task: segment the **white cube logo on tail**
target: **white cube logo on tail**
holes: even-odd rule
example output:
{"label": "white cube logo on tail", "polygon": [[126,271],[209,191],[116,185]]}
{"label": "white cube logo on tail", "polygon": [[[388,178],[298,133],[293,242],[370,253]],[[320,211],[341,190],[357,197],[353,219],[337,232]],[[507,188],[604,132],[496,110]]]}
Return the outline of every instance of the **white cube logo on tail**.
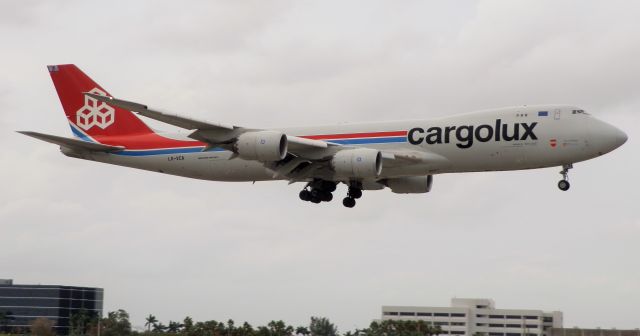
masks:
{"label": "white cube logo on tail", "polygon": [[[104,102],[100,102],[93,98],[88,96],[84,96],[85,105],[76,112],[76,122],[79,127],[85,130],[88,130],[94,126],[104,129],[114,123],[115,119],[115,109]],[[106,95],[106,92],[100,90],[95,88],[89,92],[100,95]]]}

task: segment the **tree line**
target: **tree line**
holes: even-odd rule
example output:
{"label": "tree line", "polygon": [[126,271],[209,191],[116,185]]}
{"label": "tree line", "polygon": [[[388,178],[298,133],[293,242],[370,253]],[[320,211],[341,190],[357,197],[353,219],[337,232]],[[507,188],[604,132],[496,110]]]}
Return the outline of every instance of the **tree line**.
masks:
{"label": "tree line", "polygon": [[[109,312],[106,317],[100,318],[82,310],[70,317],[70,335],[77,336],[123,336],[146,335],[181,336],[430,336],[442,334],[441,328],[424,321],[392,320],[372,321],[368,328],[358,329],[339,334],[337,328],[329,319],[322,317],[311,317],[309,325],[294,327],[281,320],[274,320],[262,326],[253,326],[247,322],[238,325],[231,319],[225,322],[213,320],[205,321],[194,321],[189,315],[181,321],[169,321],[165,324],[159,321],[155,316],[151,314],[145,318],[145,331],[137,331],[132,329],[129,314],[124,310],[120,310]],[[6,325],[0,321],[0,327],[5,326],[5,329],[0,329],[0,336],[12,335],[54,336],[53,321],[42,318],[38,318],[32,322],[29,330],[6,330]]]}

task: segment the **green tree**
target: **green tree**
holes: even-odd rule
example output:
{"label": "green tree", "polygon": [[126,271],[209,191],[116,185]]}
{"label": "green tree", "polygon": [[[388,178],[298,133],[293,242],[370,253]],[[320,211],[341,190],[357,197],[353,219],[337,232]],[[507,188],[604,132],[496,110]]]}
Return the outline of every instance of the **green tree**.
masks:
{"label": "green tree", "polygon": [[149,316],[145,318],[146,322],[145,323],[146,328],[147,326],[147,331],[150,332],[152,327],[158,322],[157,318],[154,315],[150,314]]}
{"label": "green tree", "polygon": [[70,320],[70,327],[71,335],[85,335],[90,326],[93,319],[90,313],[85,309],[81,309],[71,315]]}
{"label": "green tree", "polygon": [[321,317],[311,317],[311,321],[310,324],[309,329],[311,336],[337,336],[337,329],[334,324],[331,323],[327,318]]}
{"label": "green tree", "polygon": [[431,336],[441,334],[443,330],[438,326],[433,326],[423,321],[386,320],[379,322],[373,321],[368,328],[357,331],[357,334],[361,334],[367,336]]}
{"label": "green tree", "polygon": [[256,331],[254,329],[248,322],[244,322],[242,326],[237,328],[236,331],[236,336],[254,336],[256,335]]}
{"label": "green tree", "polygon": [[8,326],[9,322],[13,319],[12,314],[10,311],[3,311],[5,312],[0,312],[0,333],[8,332]]}
{"label": "green tree", "polygon": [[285,324],[282,320],[277,321],[272,321],[267,324],[267,326],[259,326],[256,335],[259,336],[293,336],[294,328]]}
{"label": "green tree", "polygon": [[194,328],[194,322],[192,318],[188,316],[184,318],[183,323],[183,331],[189,335],[193,330]]}
{"label": "green tree", "polygon": [[101,336],[125,336],[131,334],[131,324],[129,318],[129,314],[125,310],[119,309],[120,310],[109,312],[107,315],[107,317],[102,319],[102,329]]}
{"label": "green tree", "polygon": [[296,328],[295,332],[297,335],[301,335],[306,336],[310,334],[310,332],[308,328],[303,326],[300,326]]}

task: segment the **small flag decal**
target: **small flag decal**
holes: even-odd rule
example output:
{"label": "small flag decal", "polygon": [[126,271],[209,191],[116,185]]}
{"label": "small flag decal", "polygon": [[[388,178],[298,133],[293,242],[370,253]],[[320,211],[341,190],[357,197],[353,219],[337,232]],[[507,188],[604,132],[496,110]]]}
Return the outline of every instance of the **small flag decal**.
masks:
{"label": "small flag decal", "polygon": [[538,114],[539,117],[547,117],[548,115],[548,111],[539,111]]}
{"label": "small flag decal", "polygon": [[549,141],[551,147],[554,148],[557,146],[557,140],[555,139],[551,139],[550,142]]}

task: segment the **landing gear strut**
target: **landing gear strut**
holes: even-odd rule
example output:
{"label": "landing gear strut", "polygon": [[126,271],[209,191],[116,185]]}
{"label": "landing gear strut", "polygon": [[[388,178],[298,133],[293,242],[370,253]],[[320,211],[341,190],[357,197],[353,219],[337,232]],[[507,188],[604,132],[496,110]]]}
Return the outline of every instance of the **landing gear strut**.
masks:
{"label": "landing gear strut", "polygon": [[570,184],[568,180],[568,174],[569,170],[573,168],[572,164],[562,165],[563,170],[559,173],[563,176],[563,179],[558,182],[558,188],[563,191],[567,191],[570,187]]}
{"label": "landing gear strut", "polygon": [[356,199],[358,199],[362,197],[362,190],[356,186],[352,185],[353,186],[349,186],[347,195],[343,200],[343,205],[348,208],[352,208],[354,207],[356,203]]}
{"label": "landing gear strut", "polygon": [[322,180],[315,180],[308,183],[305,187],[299,194],[300,199],[304,201],[308,201],[317,204],[323,202],[330,202],[333,198],[332,192],[336,190],[336,183],[328,181]]}

